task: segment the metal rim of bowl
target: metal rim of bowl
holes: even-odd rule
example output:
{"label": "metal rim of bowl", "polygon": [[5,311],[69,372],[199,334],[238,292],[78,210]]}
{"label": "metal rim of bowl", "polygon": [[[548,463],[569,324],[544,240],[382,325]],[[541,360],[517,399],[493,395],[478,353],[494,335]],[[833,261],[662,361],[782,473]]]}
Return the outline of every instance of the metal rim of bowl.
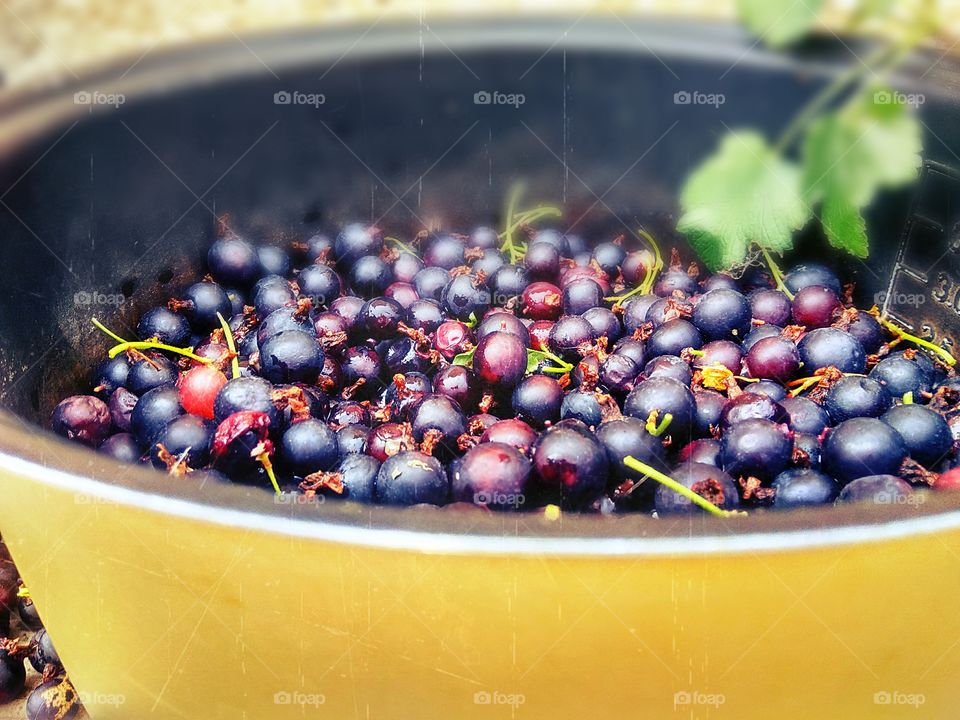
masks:
{"label": "metal rim of bowl", "polygon": [[[960,528],[960,513],[955,499],[934,495],[913,506],[881,508],[856,505],[755,514],[722,520],[701,514],[665,518],[625,515],[609,518],[565,513],[560,521],[549,522],[539,514],[490,513],[479,509],[445,510],[336,503],[306,505],[266,504],[264,490],[183,482],[172,488],[159,473],[113,461],[55,436],[0,411],[0,470],[88,498],[199,521],[317,540],[386,549],[469,554],[629,557],[756,553],[843,545],[925,535]],[[453,21],[434,24],[432,35],[419,39],[409,23],[357,29],[362,39],[353,41],[345,28],[300,30],[249,37],[242,45],[225,39],[159,52],[130,70],[121,60],[60,87],[12,92],[0,99],[0,158],[86,111],[72,103],[72,93],[89,86],[138,98],[224,80],[340,58],[349,51],[367,59],[403,52],[443,52],[505,49],[558,48],[705,58],[782,69],[797,67],[800,60],[764,50],[746,33],[732,25],[642,19],[631,24],[592,19],[570,23],[570,19],[493,19],[476,22]],[[924,90],[948,95],[944,77],[958,77],[958,62],[941,58],[925,78]],[[843,42],[845,50],[803,66],[804,72],[830,74],[840,68],[851,47]]]}

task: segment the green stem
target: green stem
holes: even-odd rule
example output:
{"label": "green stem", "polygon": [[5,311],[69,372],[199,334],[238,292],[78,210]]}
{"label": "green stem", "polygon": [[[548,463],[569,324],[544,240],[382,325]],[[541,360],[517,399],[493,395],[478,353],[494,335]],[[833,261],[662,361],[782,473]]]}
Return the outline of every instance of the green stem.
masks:
{"label": "green stem", "polygon": [[670,413],[666,413],[658,425],[653,421],[653,417],[648,418],[646,425],[646,428],[649,434],[655,437],[660,437],[668,428],[672,422],[674,416]]}
{"label": "green stem", "polygon": [[119,343],[123,343],[127,342],[126,340],[104,326],[98,319],[94,317],[91,321],[94,326],[100,330]]}
{"label": "green stem", "polygon": [[877,49],[861,61],[856,63],[834,78],[830,83],[814,96],[794,118],[783,131],[773,147],[774,152],[781,154],[787,151],[799,137],[809,124],[815,120],[822,110],[832,102],[852,83],[857,80],[874,65],[883,61],[888,54],[896,55],[898,49],[885,46]]}
{"label": "green stem", "polygon": [[626,456],[623,461],[626,466],[653,479],[678,493],[709,513],[719,517],[728,517],[738,514],[721,509],[701,496],[661,472],[631,456]]}
{"label": "green stem", "polygon": [[225,341],[227,345],[228,349],[232,356],[232,371],[233,379],[240,378],[240,369],[239,360],[236,349],[235,340],[228,323],[222,315],[218,311],[217,316],[224,334]]}
{"label": "green stem", "polygon": [[784,276],[781,270],[768,251],[763,246],[759,246],[762,254],[773,276],[778,289],[786,295],[789,300],[793,301],[794,296],[787,287],[784,281]]}
{"label": "green stem", "polygon": [[108,355],[111,359],[122,353],[132,349],[139,350],[151,349],[168,352],[180,355],[203,364],[211,364],[213,360],[196,355],[189,349],[180,348],[153,341],[135,341],[131,342],[123,342],[110,349]]}
{"label": "green stem", "polygon": [[392,243],[404,251],[417,257],[417,251],[407,244],[396,238],[391,236],[387,236],[385,240]]}
{"label": "green stem", "polygon": [[902,329],[889,320],[877,314],[876,319],[881,325],[902,340],[906,340],[931,351],[939,355],[948,366],[952,367],[956,365],[957,361],[951,353],[945,349],[928,341],[911,334]]}

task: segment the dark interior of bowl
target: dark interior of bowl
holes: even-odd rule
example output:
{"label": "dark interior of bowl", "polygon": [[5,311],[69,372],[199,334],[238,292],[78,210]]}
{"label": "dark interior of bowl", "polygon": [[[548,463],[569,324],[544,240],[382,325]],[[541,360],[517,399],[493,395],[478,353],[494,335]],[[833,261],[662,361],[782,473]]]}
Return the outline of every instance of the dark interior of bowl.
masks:
{"label": "dark interior of bowl", "polygon": [[[690,51],[673,47],[657,53],[657,26],[639,24],[631,31],[650,40],[606,42],[603,22],[583,42],[551,44],[535,38],[497,49],[497,29],[476,27],[473,38],[489,35],[490,45],[417,44],[414,32],[390,30],[372,33],[338,62],[334,42],[296,40],[305,50],[292,60],[284,38],[267,38],[252,47],[269,68],[194,81],[189,73],[171,89],[136,92],[136,80],[123,105],[59,120],[0,165],[0,339],[0,390],[3,409],[29,422],[43,423],[58,399],[85,386],[89,369],[108,345],[89,323],[94,315],[129,337],[139,312],[201,274],[216,214],[230,213],[231,225],[264,242],[300,239],[351,220],[374,221],[401,238],[426,227],[467,231],[476,224],[498,224],[507,190],[518,179],[527,183],[529,198],[563,204],[567,217],[561,226],[597,242],[645,225],[668,246],[681,243],[674,233],[676,191],[687,171],[710,151],[727,127],[755,126],[772,136],[834,70],[822,64],[815,73],[802,59],[770,59],[735,32],[709,34]],[[918,188],[882,198],[869,218],[874,254],[867,263],[836,261],[856,283],[861,301],[870,304],[875,293],[893,288],[922,293],[928,301],[901,318],[922,334],[952,346],[958,336],[960,187],[951,166],[960,165],[960,105],[945,85],[930,86],[920,113],[927,128],[925,169]],[[677,104],[675,92],[724,93],[723,106]],[[476,104],[475,92],[523,93],[523,105]],[[320,105],[275,104],[276,92],[324,94]],[[408,48],[383,53],[378,40],[400,32]],[[822,240],[809,236],[800,253],[824,258]],[[70,89],[111,92],[109,75],[99,84]],[[842,66],[845,51],[831,46],[824,51]],[[119,306],[95,295],[126,297]],[[286,46],[284,62],[270,62]]]}

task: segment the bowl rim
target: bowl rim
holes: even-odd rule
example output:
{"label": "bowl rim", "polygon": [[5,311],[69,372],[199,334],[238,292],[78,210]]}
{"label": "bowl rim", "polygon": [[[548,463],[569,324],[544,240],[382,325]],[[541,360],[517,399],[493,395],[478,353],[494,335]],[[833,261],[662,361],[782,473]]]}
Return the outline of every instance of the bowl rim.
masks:
{"label": "bowl rim", "polygon": [[[943,496],[923,495],[915,504],[885,507],[854,506],[755,513],[745,517],[721,519],[702,514],[654,519],[641,514],[610,517],[564,513],[558,521],[547,520],[541,513],[517,514],[494,513],[475,508],[449,509],[402,508],[317,501],[311,504],[264,503],[264,490],[185,480],[171,490],[168,477],[102,457],[2,410],[0,414],[0,477],[13,476],[75,494],[75,503],[104,502],[194,521],[353,546],[437,553],[537,556],[641,557],[763,553],[880,542],[960,529],[959,503]],[[617,23],[591,18],[568,27],[570,18],[444,20],[431,26],[449,35],[424,38],[422,46],[409,42],[416,23],[384,23],[382,27],[351,26],[364,34],[354,42],[344,27],[299,29],[249,36],[242,45],[225,38],[161,50],[130,70],[121,59],[60,86],[21,90],[0,95],[0,156],[21,151],[31,142],[91,111],[73,103],[73,92],[87,88],[122,93],[138,99],[192,87],[334,60],[349,50],[366,59],[404,52],[472,51],[533,48],[594,50],[717,60],[787,70],[802,67],[807,74],[833,74],[843,65],[828,56],[813,63],[760,48],[749,34],[732,24],[639,18]],[[934,83],[946,73],[956,78],[960,65],[951,59],[926,76],[931,92],[948,91]]]}

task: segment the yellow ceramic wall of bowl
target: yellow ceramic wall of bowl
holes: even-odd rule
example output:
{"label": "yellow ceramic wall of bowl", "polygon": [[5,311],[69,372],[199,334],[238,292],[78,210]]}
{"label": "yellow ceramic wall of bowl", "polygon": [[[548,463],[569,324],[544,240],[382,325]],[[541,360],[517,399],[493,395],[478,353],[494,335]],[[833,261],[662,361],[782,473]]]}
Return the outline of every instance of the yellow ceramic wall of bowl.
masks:
{"label": "yellow ceramic wall of bowl", "polygon": [[957,684],[960,674],[960,533],[952,531],[879,542],[788,551],[666,557],[585,557],[484,555],[364,547],[218,524],[108,501],[7,472],[1,478],[0,526],[94,720],[142,718],[267,719],[315,717],[393,719],[510,717],[540,719],[683,717],[792,718],[955,717]]}

